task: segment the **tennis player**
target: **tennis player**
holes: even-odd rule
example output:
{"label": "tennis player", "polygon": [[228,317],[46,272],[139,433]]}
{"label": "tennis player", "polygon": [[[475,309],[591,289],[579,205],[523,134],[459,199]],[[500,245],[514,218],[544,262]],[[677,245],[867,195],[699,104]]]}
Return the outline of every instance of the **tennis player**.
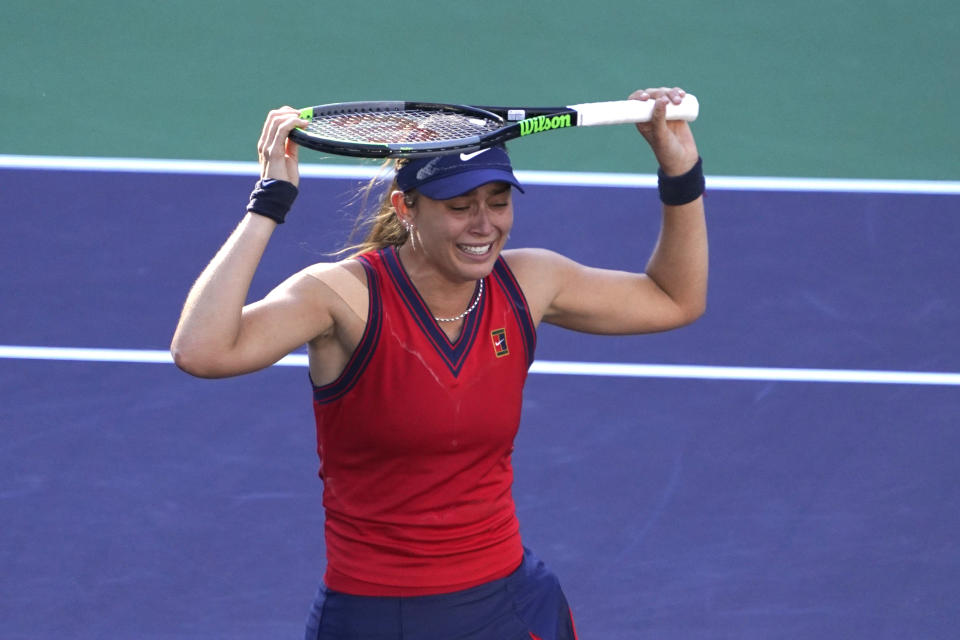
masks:
{"label": "tennis player", "polygon": [[513,196],[522,189],[503,148],[398,162],[396,174],[361,246],[347,260],[313,265],[287,279],[261,300],[245,305],[248,288],[269,240],[298,193],[298,148],[286,138],[293,128],[304,125],[293,108],[278,109],[267,116],[258,147],[262,173],[243,220],[191,289],[170,349],[179,368],[201,377],[230,377],[267,367],[305,343],[308,347],[325,513],[326,572],[307,622],[308,640],[573,640],[576,636],[570,608],[554,574],[522,543],[512,495],[511,453],[520,418],[522,393],[541,321],[588,333],[629,334],[667,330],[691,323],[705,310],[708,266],[701,161],[688,123],[664,119],[666,105],[683,99],[681,88],[658,88],[633,92],[631,99],[655,101],[653,121],[637,126],[660,164],[661,232],[649,261],[634,274],[587,267],[546,249],[504,249],[513,223]]}

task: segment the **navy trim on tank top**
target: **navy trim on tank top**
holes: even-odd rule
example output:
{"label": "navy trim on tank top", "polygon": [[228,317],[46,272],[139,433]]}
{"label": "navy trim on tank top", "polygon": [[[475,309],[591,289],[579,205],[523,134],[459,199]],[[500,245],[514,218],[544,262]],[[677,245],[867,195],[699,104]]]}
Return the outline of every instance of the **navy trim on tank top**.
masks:
{"label": "navy trim on tank top", "polygon": [[526,353],[528,367],[533,363],[537,339],[536,331],[526,299],[512,272],[504,259],[500,257],[495,264],[492,274],[507,295],[511,307],[521,331]]}
{"label": "navy trim on tank top", "polygon": [[[453,376],[457,377],[478,334],[488,295],[474,311],[466,316],[460,335],[456,341],[451,343],[449,338],[439,325],[407,273],[400,260],[396,247],[391,246],[381,252],[388,273],[396,285],[401,299],[422,331],[448,366]],[[479,282],[474,292],[475,297],[479,291]]]}
{"label": "navy trim on tank top", "polygon": [[344,369],[335,381],[321,386],[314,385],[313,397],[315,401],[322,404],[333,402],[349,391],[357,382],[373,355],[378,342],[382,326],[382,303],[379,287],[379,277],[375,269],[362,254],[357,259],[366,272],[368,288],[368,318],[364,332],[356,349]]}

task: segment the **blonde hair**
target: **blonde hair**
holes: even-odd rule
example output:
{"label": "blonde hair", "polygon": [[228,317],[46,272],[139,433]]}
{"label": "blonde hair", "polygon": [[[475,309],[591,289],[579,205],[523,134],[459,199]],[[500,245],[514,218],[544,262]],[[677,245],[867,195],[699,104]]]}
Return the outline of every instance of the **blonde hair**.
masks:
{"label": "blonde hair", "polygon": [[[389,160],[384,162],[379,173],[360,189],[353,201],[359,205],[360,211],[348,241],[352,242],[355,237],[361,234],[366,234],[360,243],[351,244],[336,253],[340,255],[347,254],[345,258],[351,258],[390,246],[402,246],[409,237],[409,232],[402,223],[391,201],[391,193],[398,189],[396,173],[408,160],[404,158]],[[391,170],[394,174],[386,189],[379,194],[379,200],[375,208],[369,209],[370,201],[384,182],[385,175]]]}
{"label": "blonde hair", "polygon": [[[348,239],[348,243],[354,242],[354,238],[361,234],[367,234],[361,242],[349,245],[333,254],[350,259],[369,252],[380,250],[389,246],[400,246],[407,242],[410,236],[409,232],[400,219],[391,200],[391,194],[398,189],[396,173],[411,160],[407,158],[398,158],[385,160],[378,174],[362,187],[353,199],[351,203],[359,206],[360,211]],[[367,214],[371,198],[391,172],[392,178],[386,189],[380,193],[377,207]],[[407,206],[416,204],[417,191],[413,189],[404,193]],[[504,152],[508,152],[506,145],[499,145]]]}

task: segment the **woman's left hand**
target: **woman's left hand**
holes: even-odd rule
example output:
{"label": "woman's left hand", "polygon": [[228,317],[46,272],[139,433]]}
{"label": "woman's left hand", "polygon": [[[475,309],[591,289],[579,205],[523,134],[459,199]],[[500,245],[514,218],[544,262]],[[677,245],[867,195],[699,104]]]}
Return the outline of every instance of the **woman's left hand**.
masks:
{"label": "woman's left hand", "polygon": [[679,87],[662,87],[639,90],[632,93],[628,98],[642,101],[655,100],[652,121],[637,124],[636,128],[646,139],[663,171],[668,175],[682,175],[691,169],[700,156],[691,129],[685,120],[666,120],[666,110],[668,103],[679,104],[687,93]]}

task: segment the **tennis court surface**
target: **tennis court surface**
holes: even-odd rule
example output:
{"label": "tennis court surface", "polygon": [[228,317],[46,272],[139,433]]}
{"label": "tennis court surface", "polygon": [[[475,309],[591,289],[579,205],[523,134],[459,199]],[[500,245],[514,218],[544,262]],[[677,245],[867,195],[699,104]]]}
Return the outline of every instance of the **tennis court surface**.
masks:
{"label": "tennis court surface", "polygon": [[[710,309],[690,328],[660,335],[609,339],[542,328],[515,456],[515,491],[525,542],[550,564],[564,583],[582,638],[954,638],[959,625],[960,527],[960,287],[960,190],[956,184],[739,182],[708,178],[707,204],[712,246]],[[200,381],[178,371],[164,354],[188,288],[242,214],[253,180],[250,165],[115,162],[45,165],[10,158],[0,172],[7,212],[0,240],[0,470],[0,638],[238,639],[298,638],[323,567],[322,518],[309,385],[301,357],[244,378]],[[521,172],[530,188],[519,198],[511,246],[547,246],[594,265],[637,270],[647,260],[658,225],[656,192],[641,182],[613,187],[608,179]],[[275,235],[251,292],[258,298],[287,275],[342,246],[354,215],[345,207],[361,180],[328,169],[307,175],[291,218]]]}

